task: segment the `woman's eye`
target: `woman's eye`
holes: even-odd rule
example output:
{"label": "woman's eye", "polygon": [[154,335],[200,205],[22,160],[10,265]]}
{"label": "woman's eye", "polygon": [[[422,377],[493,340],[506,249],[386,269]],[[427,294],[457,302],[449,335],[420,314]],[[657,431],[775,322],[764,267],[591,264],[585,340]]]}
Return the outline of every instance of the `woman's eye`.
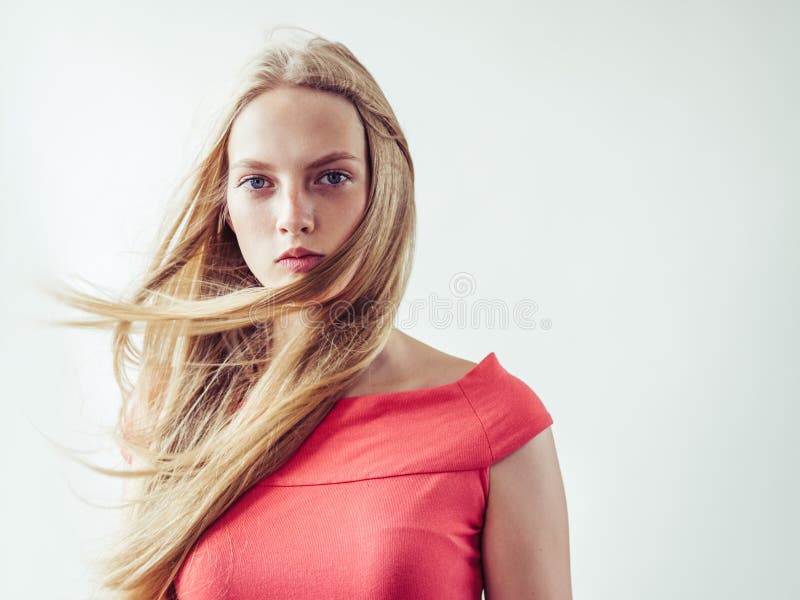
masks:
{"label": "woman's eye", "polygon": [[340,171],[329,171],[324,173],[322,177],[324,178],[333,177],[336,181],[327,180],[331,183],[337,187],[341,185],[341,178],[348,180],[351,178],[346,174]]}
{"label": "woman's eye", "polygon": [[246,183],[252,183],[252,190],[259,190],[263,188],[266,182],[265,178],[257,176],[252,176],[254,177],[249,177],[243,180],[239,185],[240,186]]}

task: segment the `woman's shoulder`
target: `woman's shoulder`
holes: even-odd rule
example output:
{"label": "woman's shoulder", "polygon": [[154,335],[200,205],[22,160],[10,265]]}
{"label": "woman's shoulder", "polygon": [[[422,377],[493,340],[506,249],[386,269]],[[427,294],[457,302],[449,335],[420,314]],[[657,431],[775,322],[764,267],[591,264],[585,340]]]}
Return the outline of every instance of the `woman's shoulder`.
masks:
{"label": "woman's shoulder", "polygon": [[488,445],[492,464],[500,460],[553,424],[553,418],[541,399],[524,378],[506,369],[494,352],[490,352],[478,363],[455,356],[418,342],[416,359],[410,361],[425,381],[419,380],[412,389],[423,389],[441,386],[457,385],[470,405],[472,415],[478,419]]}
{"label": "woman's shoulder", "polygon": [[402,332],[404,349],[400,354],[405,360],[397,362],[401,364],[398,369],[408,381],[408,389],[421,389],[446,385],[460,380],[476,367],[477,363],[443,351],[422,342]]}
{"label": "woman's shoulder", "polygon": [[364,371],[358,381],[348,390],[347,395],[377,394],[411,390],[419,390],[446,385],[458,381],[475,367],[476,363],[439,350],[399,330],[395,329],[386,347],[379,357]]}
{"label": "woman's shoulder", "polygon": [[488,355],[460,381],[459,385],[480,423],[489,443],[493,463],[503,458],[548,427],[553,424],[553,418],[542,400],[524,378],[507,370],[493,352]]}

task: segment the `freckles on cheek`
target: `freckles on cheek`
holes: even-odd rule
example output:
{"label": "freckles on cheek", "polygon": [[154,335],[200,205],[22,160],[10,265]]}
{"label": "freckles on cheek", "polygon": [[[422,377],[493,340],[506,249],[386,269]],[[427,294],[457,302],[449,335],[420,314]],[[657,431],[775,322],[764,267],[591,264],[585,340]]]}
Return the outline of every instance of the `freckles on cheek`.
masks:
{"label": "freckles on cheek", "polygon": [[243,233],[258,232],[266,230],[270,226],[271,217],[262,210],[259,210],[257,207],[249,206],[245,203],[238,203],[234,201],[229,206],[229,211],[233,222],[237,232]]}
{"label": "freckles on cheek", "polygon": [[257,220],[253,218],[244,217],[244,219],[238,223],[237,231],[241,241],[251,246],[262,245],[268,241],[269,237],[269,229],[267,224],[261,220]]}
{"label": "freckles on cheek", "polygon": [[337,218],[351,221],[360,218],[366,208],[366,199],[359,196],[349,197],[345,202],[338,203],[330,206],[329,215]]}

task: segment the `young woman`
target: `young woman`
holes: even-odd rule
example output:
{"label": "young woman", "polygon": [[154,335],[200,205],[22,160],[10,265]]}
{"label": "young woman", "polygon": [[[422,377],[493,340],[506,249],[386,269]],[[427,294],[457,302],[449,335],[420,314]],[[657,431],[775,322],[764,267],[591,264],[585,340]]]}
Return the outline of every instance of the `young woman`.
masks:
{"label": "young woman", "polygon": [[[128,463],[128,508],[118,543],[101,562],[102,585],[122,598],[200,600],[290,598],[480,598],[484,587],[487,599],[571,598],[566,502],[547,410],[531,388],[503,368],[493,352],[475,363],[441,352],[391,326],[410,273],[415,234],[414,171],[407,143],[392,109],[372,76],[344,45],[313,37],[299,40],[271,40],[251,65],[193,172],[185,202],[163,231],[152,263],[129,297],[113,303],[73,291],[59,295],[73,306],[106,317],[95,325],[114,325],[115,368],[123,394],[118,440]],[[139,369],[133,383],[124,372],[131,363]],[[132,335],[143,333],[138,347]]]}

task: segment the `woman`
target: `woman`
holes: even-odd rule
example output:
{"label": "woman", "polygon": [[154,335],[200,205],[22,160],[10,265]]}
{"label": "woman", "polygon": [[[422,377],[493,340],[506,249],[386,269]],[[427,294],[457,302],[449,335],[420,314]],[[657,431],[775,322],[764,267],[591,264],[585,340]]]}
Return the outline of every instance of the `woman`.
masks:
{"label": "woman", "polygon": [[[114,325],[115,370],[123,393],[118,441],[129,464],[129,507],[117,545],[100,564],[103,586],[122,598],[189,600],[235,598],[479,598],[484,585],[487,598],[571,598],[566,504],[547,411],[528,385],[504,370],[493,352],[477,364],[443,353],[393,328],[393,316],[408,283],[414,244],[413,164],[399,123],[374,79],[345,46],[316,37],[298,41],[273,39],[254,60],[196,167],[186,201],[161,234],[160,245],[147,273],[126,300],[109,302],[74,291],[58,296],[72,305],[107,318],[96,326]],[[126,363],[139,367],[135,384],[125,374]],[[140,348],[131,337],[143,323]]]}

